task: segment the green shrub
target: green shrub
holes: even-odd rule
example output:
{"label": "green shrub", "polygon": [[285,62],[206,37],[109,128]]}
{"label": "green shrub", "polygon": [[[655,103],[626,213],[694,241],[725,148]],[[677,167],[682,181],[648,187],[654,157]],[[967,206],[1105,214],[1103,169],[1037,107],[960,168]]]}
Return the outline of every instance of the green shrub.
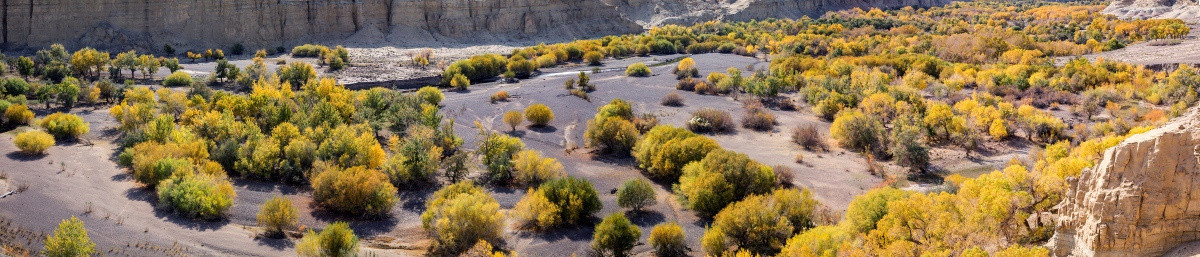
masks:
{"label": "green shrub", "polygon": [[46,237],[44,244],[45,248],[42,252],[42,255],[53,257],[63,257],[90,256],[95,253],[95,244],[91,241],[83,222],[74,216],[68,219],[62,220],[52,235]]}
{"label": "green shrub", "polygon": [[358,238],[346,222],[334,222],[318,233],[310,229],[301,239],[296,248],[297,254],[301,256],[310,257],[346,257],[358,255]]}
{"label": "green shrub", "polygon": [[515,155],[513,162],[514,175],[516,182],[522,184],[530,186],[535,186],[545,181],[564,176],[563,165],[556,159],[547,157],[543,157],[541,152],[534,150],[522,150]]}
{"label": "green shrub", "polygon": [[23,153],[31,155],[37,155],[44,154],[49,148],[55,144],[54,137],[47,133],[37,130],[32,130],[23,132],[16,135],[13,142],[16,147]]}
{"label": "green shrub", "polygon": [[602,205],[594,188],[589,181],[572,177],[564,177],[551,180],[544,183],[535,190],[530,190],[518,203],[514,209],[515,215],[524,225],[543,229],[565,224],[575,224],[585,221],[600,209]]}
{"label": "green shrub", "polygon": [[306,44],[297,46],[292,49],[291,54],[294,57],[319,57],[323,51],[328,51],[326,46],[310,44]]}
{"label": "green shrub", "polygon": [[675,222],[671,222],[654,226],[648,240],[651,245],[655,250],[655,255],[661,257],[679,257],[686,256],[687,252],[687,246],[686,239],[682,227]]}
{"label": "green shrub", "polygon": [[356,166],[344,169],[325,165],[318,165],[317,170],[324,170],[317,173],[312,180],[313,196],[314,202],[330,210],[359,215],[382,215],[387,213],[397,201],[396,194],[397,190],[389,181],[387,175],[379,171],[361,166]]}
{"label": "green shrub", "polygon": [[885,188],[873,189],[861,195],[855,197],[849,205],[845,214],[844,221],[852,231],[865,233],[876,228],[876,223],[888,213],[888,203],[892,201],[904,199],[909,195],[909,192],[891,187],[883,187]]}
{"label": "green shrub", "polygon": [[672,181],[677,180],[681,173],[683,166],[691,162],[700,160],[713,150],[719,148],[718,144],[710,138],[697,135],[687,130],[669,125],[660,125],[654,127],[641,138],[633,149],[632,153],[638,163],[639,168],[645,170],[650,177]]}
{"label": "green shrub", "polygon": [[470,58],[471,59],[457,61],[448,66],[443,73],[443,84],[450,84],[450,80],[458,75],[463,75],[471,81],[481,81],[496,77],[505,71],[509,60],[498,54],[486,54],[484,55],[477,55]]}
{"label": "green shrub", "polygon": [[708,153],[702,160],[688,164],[683,168],[683,172],[678,189],[687,207],[696,211],[703,215],[712,215],[730,203],[752,194],[766,193],[775,183],[774,173],[772,169],[751,159],[744,154],[721,149],[717,149]]}
{"label": "green shrub", "polygon": [[166,77],[163,81],[163,85],[166,87],[181,87],[190,86],[193,82],[192,76],[185,72],[181,71],[175,71]]}
{"label": "green shrub", "polygon": [[437,106],[444,99],[444,95],[440,90],[435,87],[430,86],[426,86],[418,90],[416,94],[419,98],[423,100],[427,103],[431,105]]}
{"label": "green shrub", "polygon": [[922,141],[924,136],[924,129],[918,125],[920,121],[916,121],[916,124],[899,121],[893,123],[892,135],[890,139],[892,142],[889,152],[897,165],[909,168],[909,172],[914,173],[924,172],[930,161],[929,151],[929,147]]}
{"label": "green shrub", "polygon": [[424,126],[413,126],[408,129],[408,136],[401,140],[395,142],[391,146],[393,153],[384,164],[383,172],[387,174],[392,184],[398,187],[406,187],[410,188],[426,184],[433,181],[443,152],[442,148],[435,144],[436,131]]}
{"label": "green shrub", "polygon": [[4,95],[16,96],[21,95],[25,95],[29,91],[31,87],[29,83],[25,79],[13,77],[0,81],[0,83],[3,83],[3,87],[0,87],[0,92]]}
{"label": "green shrub", "polygon": [[716,215],[711,226],[702,238],[702,246],[707,254],[718,255],[734,248],[749,251],[758,255],[770,256],[779,252],[792,234],[812,228],[812,214],[818,204],[807,190],[781,189],[769,195],[752,195],[741,201],[731,204]]}
{"label": "green shrub", "polygon": [[456,89],[461,90],[465,90],[469,87],[471,82],[465,75],[461,74],[455,74],[449,82],[450,86]]}
{"label": "green shrub", "polygon": [[277,72],[280,80],[288,82],[293,88],[298,88],[306,84],[307,82],[316,78],[316,72],[312,65],[305,62],[297,61],[281,67]]}
{"label": "green shrub", "polygon": [[485,138],[480,143],[476,152],[482,156],[481,162],[486,168],[488,172],[488,178],[493,181],[505,183],[512,180],[513,175],[512,170],[513,165],[512,161],[517,153],[524,147],[524,143],[516,138],[495,133],[487,133]]}
{"label": "green shrub", "polygon": [[640,229],[634,225],[621,213],[614,213],[605,218],[596,228],[593,236],[592,247],[595,251],[607,256],[609,253],[613,256],[627,256],[629,251],[634,247],[641,235]]}
{"label": "green shrub", "polygon": [[175,174],[159,183],[157,187],[160,204],[167,206],[186,216],[201,219],[214,219],[224,214],[232,204],[236,194],[229,180],[222,174],[217,175],[187,171],[174,173]]}
{"label": "green shrub", "polygon": [[273,197],[263,204],[256,216],[258,225],[264,227],[268,235],[281,235],[284,230],[293,228],[298,225],[298,210],[293,204],[291,200],[283,196],[278,195]]}
{"label": "green shrub", "polygon": [[83,122],[83,119],[78,116],[72,114],[58,113],[54,113],[42,118],[39,125],[47,130],[51,134],[58,138],[76,138],[89,132],[90,123]]}
{"label": "green shrub", "polygon": [[557,57],[552,54],[545,54],[536,58],[536,61],[540,68],[548,68],[552,67],[557,64],[558,59],[557,58]]}
{"label": "green shrub", "polygon": [[651,71],[643,62],[638,62],[628,66],[625,72],[627,76],[636,77],[647,77],[651,75]]}
{"label": "green shrub", "polygon": [[514,74],[515,78],[524,79],[529,78],[539,65],[532,61],[530,61],[523,57],[519,56],[515,56],[507,62],[507,70]]}
{"label": "green shrub", "polygon": [[611,117],[601,118],[599,117],[590,121],[584,135],[586,147],[594,148],[601,153],[624,155],[628,153],[636,141],[638,136],[638,131],[632,122],[618,117]]}
{"label": "green shrub", "polygon": [[656,193],[650,182],[644,179],[633,179],[625,182],[617,191],[617,202],[619,206],[632,209],[638,211],[646,206],[653,205],[657,202],[656,197]]}
{"label": "green shrub", "polygon": [[879,120],[871,118],[856,110],[849,110],[838,114],[831,125],[830,130],[830,136],[835,139],[844,147],[851,150],[867,153],[874,153],[882,149],[882,134],[884,130],[883,126]]}
{"label": "green shrub", "polygon": [[590,65],[594,66],[598,66],[602,64],[601,61],[604,57],[605,56],[601,53],[596,51],[589,51],[583,55],[583,59]]}
{"label": "green shrub", "polygon": [[421,216],[423,229],[433,237],[431,252],[443,255],[452,256],[461,253],[481,241],[497,244],[502,242],[505,220],[505,215],[501,214],[499,205],[494,198],[481,188],[468,181],[464,181],[447,186],[435,192],[427,202],[426,210]]}
{"label": "green shrub", "polygon": [[4,120],[11,124],[18,125],[22,125],[29,124],[34,117],[33,111],[29,110],[27,106],[23,104],[13,104],[8,107],[5,111],[5,115]]}
{"label": "green shrub", "polygon": [[542,127],[548,125],[554,118],[554,113],[549,107],[544,104],[534,104],[526,108],[524,112],[526,121],[527,119],[533,126]]}

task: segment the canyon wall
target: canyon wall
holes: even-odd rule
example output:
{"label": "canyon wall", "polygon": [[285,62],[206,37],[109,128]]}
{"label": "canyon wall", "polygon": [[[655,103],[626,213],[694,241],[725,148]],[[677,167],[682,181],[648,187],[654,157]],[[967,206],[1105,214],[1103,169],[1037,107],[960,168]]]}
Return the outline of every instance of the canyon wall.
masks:
{"label": "canyon wall", "polygon": [[118,50],[126,48],[157,50],[167,43],[181,49],[227,47],[241,43],[249,49],[269,48],[307,43],[331,43],[368,47],[376,45],[428,45],[432,43],[466,44],[517,42],[558,41],[607,35],[638,32],[646,27],[670,23],[688,23],[715,19],[740,20],[818,16],[827,11],[859,7],[897,8],[912,5],[919,7],[946,4],[949,0],[608,0],[601,1],[588,0],[0,0],[1,47],[5,50],[24,50],[41,48],[54,43],[62,43],[72,49],[87,46]]}
{"label": "canyon wall", "polygon": [[586,37],[604,34],[639,32],[641,27],[632,22],[621,19],[615,8],[597,1],[583,0],[86,0],[3,0],[3,43],[6,49],[40,48],[53,43],[65,43],[69,48],[87,45],[105,47],[131,46],[149,49],[160,49],[163,44],[203,47],[226,47],[239,43],[255,48],[281,46],[313,42],[331,42],[366,45],[384,43],[452,42],[464,43]]}
{"label": "canyon wall", "polygon": [[1058,209],[1058,224],[1049,245],[1057,256],[1158,256],[1183,243],[1200,239],[1200,145],[1200,114],[1194,107],[1189,113],[1162,127],[1129,138],[1105,152],[1101,161],[1090,170],[1086,170],[1078,177],[1071,180],[1072,185]]}

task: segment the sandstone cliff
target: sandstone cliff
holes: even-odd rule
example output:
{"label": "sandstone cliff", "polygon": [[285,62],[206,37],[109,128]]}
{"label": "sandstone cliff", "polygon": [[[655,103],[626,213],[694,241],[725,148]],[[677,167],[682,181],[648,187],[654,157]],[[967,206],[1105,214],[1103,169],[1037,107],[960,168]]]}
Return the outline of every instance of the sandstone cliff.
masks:
{"label": "sandstone cliff", "polygon": [[165,44],[188,48],[228,47],[240,43],[250,48],[267,48],[305,43],[334,43],[368,47],[374,45],[427,45],[432,42],[465,44],[507,42],[556,41],[623,33],[635,33],[646,27],[670,23],[688,23],[715,19],[740,20],[818,16],[826,11],[859,7],[895,8],[912,5],[919,7],[946,4],[946,0],[602,0],[298,0],[0,0],[0,40],[3,50],[41,48],[53,43],[62,43],[71,48],[82,47],[160,49]]}
{"label": "sandstone cliff", "polygon": [[88,0],[3,0],[3,42],[7,49],[44,46],[58,42],[73,46],[91,45],[102,46],[133,46],[159,50],[163,44],[204,47],[223,46],[242,43],[250,47],[270,47],[312,42],[342,42],[349,38],[353,44],[430,42],[434,41],[464,43],[504,40],[534,40],[551,37],[567,39],[605,34],[639,32],[641,27],[620,17],[614,8],[598,1],[582,0]]}
{"label": "sandstone cliff", "polygon": [[1131,137],[1105,152],[1103,158],[1093,169],[1084,171],[1079,177],[1072,180],[1073,185],[1058,208],[1060,214],[1054,238],[1050,239],[1050,246],[1057,256],[1157,256],[1182,243],[1200,239],[1200,153],[1200,111],[1194,107],[1188,114],[1160,128]]}
{"label": "sandstone cliff", "polygon": [[1178,18],[1186,21],[1193,22],[1200,21],[1200,4],[1195,0],[1114,0],[1103,12],[1113,14],[1119,17],[1127,19],[1171,18]]}

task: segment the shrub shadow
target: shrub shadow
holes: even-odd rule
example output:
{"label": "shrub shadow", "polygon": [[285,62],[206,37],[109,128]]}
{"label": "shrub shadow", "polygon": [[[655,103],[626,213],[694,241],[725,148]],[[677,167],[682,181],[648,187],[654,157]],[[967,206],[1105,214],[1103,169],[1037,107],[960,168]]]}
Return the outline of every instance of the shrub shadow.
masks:
{"label": "shrub shadow", "polygon": [[313,209],[310,213],[315,219],[324,223],[331,223],[341,221],[348,222],[350,227],[355,233],[361,237],[369,237],[389,232],[398,225],[399,221],[395,218],[396,214],[392,211],[379,215],[354,215],[323,209],[314,202],[309,206]]}
{"label": "shrub shadow", "polygon": [[253,239],[260,245],[267,246],[272,248],[278,250],[286,249],[294,247],[295,243],[291,240],[286,237],[287,236],[277,238],[261,236],[258,236]]}
{"label": "shrub shadow", "polygon": [[216,230],[231,223],[227,217],[222,217],[211,220],[202,220],[194,219],[182,216],[176,212],[167,208],[162,208],[157,205],[158,201],[157,195],[148,188],[138,187],[134,187],[126,190],[125,195],[128,199],[147,202],[154,206],[154,215],[155,217],[174,224],[184,228],[200,231]]}
{"label": "shrub shadow", "polygon": [[649,210],[631,210],[625,212],[626,215],[630,220],[633,224],[640,226],[652,226],[666,221],[665,216],[661,213],[657,211]]}
{"label": "shrub shadow", "polygon": [[555,126],[547,125],[545,126],[530,126],[529,125],[528,130],[539,133],[552,133],[557,132],[557,128]]}
{"label": "shrub shadow", "polygon": [[7,158],[21,162],[25,162],[41,160],[48,155],[46,154],[31,155],[23,153],[19,151],[14,151],[7,154],[6,155]]}

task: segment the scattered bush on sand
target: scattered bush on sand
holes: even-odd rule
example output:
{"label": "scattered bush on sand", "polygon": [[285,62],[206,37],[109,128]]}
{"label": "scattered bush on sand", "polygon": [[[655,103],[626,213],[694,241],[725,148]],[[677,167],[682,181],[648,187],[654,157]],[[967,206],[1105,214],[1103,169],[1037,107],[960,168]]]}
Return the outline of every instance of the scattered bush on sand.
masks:
{"label": "scattered bush on sand", "polygon": [[525,115],[525,119],[529,121],[533,126],[539,127],[543,127],[549,124],[554,118],[554,113],[549,107],[544,104],[533,104],[525,109],[524,113]]}
{"label": "scattered bush on sand", "polygon": [[91,240],[85,227],[83,222],[74,216],[68,219],[62,220],[52,235],[46,237],[44,244],[45,248],[42,252],[43,255],[52,257],[67,256],[71,257],[78,256],[90,256],[95,253],[95,245]]}
{"label": "scattered bush on sand", "polygon": [[684,101],[683,97],[677,93],[671,92],[662,98],[661,104],[665,106],[676,107],[682,106]]}
{"label": "scattered bush on sand", "polygon": [[360,166],[344,168],[319,163],[314,169],[314,176],[312,180],[313,195],[314,201],[319,205],[334,211],[358,215],[381,215],[387,213],[397,201],[396,195],[397,189],[389,182],[389,178],[381,171]]}
{"label": "scattered bush on sand", "polygon": [[53,136],[47,133],[37,130],[31,130],[29,131],[23,132],[16,135],[13,142],[16,147],[23,153],[30,155],[40,155],[45,153],[47,149],[55,144],[55,141]]}
{"label": "scattered bush on sand", "polygon": [[640,229],[629,221],[623,213],[613,213],[605,218],[596,228],[594,234],[592,244],[593,250],[600,253],[605,256],[627,256],[628,252],[634,247],[641,235]]}
{"label": "scattered bush on sand", "polygon": [[659,257],[679,257],[686,256],[687,248],[686,239],[681,226],[674,222],[655,225],[651,231],[648,241],[655,250],[655,255]]}
{"label": "scattered bush on sand", "polygon": [[47,130],[51,134],[58,138],[77,138],[82,135],[88,133],[90,129],[90,123],[84,122],[83,119],[76,115],[61,113],[53,113],[41,119],[39,125]]}
{"label": "scattered bush on sand", "polygon": [[346,257],[358,255],[358,238],[347,222],[334,222],[318,233],[310,229],[305,234],[297,245],[296,250],[298,255],[306,257]]}
{"label": "scattered bush on sand", "polygon": [[298,211],[289,198],[277,194],[262,205],[256,217],[258,225],[264,227],[268,236],[275,236],[282,235],[284,230],[291,229],[297,226],[298,222]]}
{"label": "scattered bush on sand", "polygon": [[637,77],[648,77],[651,75],[651,71],[643,62],[639,62],[631,65],[627,67],[626,72],[626,76]]}
{"label": "scattered bush on sand", "polygon": [[505,221],[505,215],[501,214],[499,205],[493,197],[481,188],[468,181],[463,181],[444,187],[433,194],[427,202],[426,210],[421,216],[422,226],[433,240],[431,252],[448,256],[453,256],[468,250],[479,242],[487,242],[491,244],[501,244]]}
{"label": "scattered bush on sand", "polygon": [[629,208],[635,211],[639,211],[646,206],[653,205],[657,202],[656,198],[656,194],[650,182],[644,179],[633,179],[625,182],[617,191],[617,199],[618,205],[625,208]]}
{"label": "scattered bush on sand", "polygon": [[687,123],[687,128],[692,131],[698,133],[723,133],[733,131],[734,125],[731,117],[729,113],[725,111],[709,108],[703,108],[692,113],[692,118],[689,119]]}

